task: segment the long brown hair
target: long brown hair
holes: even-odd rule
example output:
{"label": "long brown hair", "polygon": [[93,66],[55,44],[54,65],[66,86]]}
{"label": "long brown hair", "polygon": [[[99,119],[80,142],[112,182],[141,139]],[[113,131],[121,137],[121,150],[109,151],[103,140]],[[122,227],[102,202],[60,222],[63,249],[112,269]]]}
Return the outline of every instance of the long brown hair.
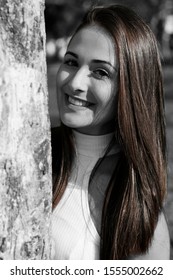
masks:
{"label": "long brown hair", "polygon": [[[124,259],[132,255],[144,253],[149,248],[163,203],[166,189],[166,147],[165,132],[164,109],[163,88],[160,58],[155,38],[149,26],[134,12],[126,7],[118,5],[112,5],[101,7],[95,7],[88,12],[76,32],[87,25],[98,25],[102,27],[114,38],[116,55],[119,65],[119,76],[117,81],[119,86],[118,97],[118,106],[115,129],[117,138],[121,142],[122,151],[117,166],[108,186],[105,198],[102,216],[100,252],[100,259]],[[54,195],[54,208],[64,192],[70,172],[74,152],[72,136],[69,129],[62,124],[62,131],[59,149],[61,150],[57,162]]]}

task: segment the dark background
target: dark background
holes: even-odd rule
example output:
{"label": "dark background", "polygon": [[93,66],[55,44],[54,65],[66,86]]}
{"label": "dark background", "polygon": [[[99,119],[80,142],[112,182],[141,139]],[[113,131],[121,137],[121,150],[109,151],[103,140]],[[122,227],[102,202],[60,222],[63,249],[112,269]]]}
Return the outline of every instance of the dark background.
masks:
{"label": "dark background", "polygon": [[167,218],[171,240],[171,259],[173,259],[173,146],[172,142],[173,136],[173,0],[139,0],[105,1],[93,0],[95,1],[87,0],[46,0],[45,18],[46,22],[46,27],[47,41],[46,45],[47,53],[48,80],[49,100],[49,107],[51,122],[51,126],[57,126],[59,123],[55,84],[56,73],[66,48],[66,46],[71,35],[79,23],[87,9],[91,6],[99,4],[105,4],[114,3],[123,4],[132,8],[149,24],[156,36],[159,46],[162,58],[164,81],[165,97],[166,117],[168,148],[168,192],[165,204],[165,210]]}

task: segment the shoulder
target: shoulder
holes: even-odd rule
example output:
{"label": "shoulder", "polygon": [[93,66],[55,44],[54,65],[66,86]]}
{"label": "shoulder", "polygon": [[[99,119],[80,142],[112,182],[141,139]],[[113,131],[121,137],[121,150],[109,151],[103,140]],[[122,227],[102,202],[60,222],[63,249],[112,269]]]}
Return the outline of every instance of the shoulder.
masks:
{"label": "shoulder", "polygon": [[153,240],[148,252],[149,256],[154,257],[151,259],[170,259],[170,239],[167,222],[166,221],[165,216],[163,212],[161,212],[154,234]]}
{"label": "shoulder", "polygon": [[130,259],[147,260],[169,260],[170,258],[170,240],[167,222],[166,221],[165,216],[163,212],[161,212],[158,221],[154,234],[152,242],[147,253],[139,256],[133,257]]}
{"label": "shoulder", "polygon": [[169,260],[170,258],[170,240],[168,228],[164,213],[162,211],[161,213],[158,220],[158,221],[154,234],[152,242],[148,250],[145,254],[133,257],[129,258],[131,259],[142,260]]}

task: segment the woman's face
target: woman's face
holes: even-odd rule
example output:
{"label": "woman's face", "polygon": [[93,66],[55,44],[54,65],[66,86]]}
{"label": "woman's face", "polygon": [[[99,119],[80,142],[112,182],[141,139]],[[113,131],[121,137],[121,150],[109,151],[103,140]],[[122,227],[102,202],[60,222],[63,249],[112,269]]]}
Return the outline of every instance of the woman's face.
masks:
{"label": "woman's face", "polygon": [[113,125],[116,113],[117,74],[117,62],[115,52],[115,47],[112,38],[107,34],[105,30],[98,26],[88,26],[78,31],[72,39],[68,47],[62,63],[57,74],[57,87],[59,112],[61,121],[67,126],[75,129],[80,132],[85,134],[98,135],[109,133],[113,130]]}

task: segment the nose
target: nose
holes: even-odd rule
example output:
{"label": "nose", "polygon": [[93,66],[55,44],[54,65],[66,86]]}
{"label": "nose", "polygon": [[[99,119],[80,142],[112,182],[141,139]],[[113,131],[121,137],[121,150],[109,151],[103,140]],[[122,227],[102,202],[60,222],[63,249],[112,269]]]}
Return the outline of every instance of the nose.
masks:
{"label": "nose", "polygon": [[69,83],[69,85],[72,91],[75,92],[86,92],[88,88],[88,72],[87,67],[82,67],[78,69],[70,76]]}

